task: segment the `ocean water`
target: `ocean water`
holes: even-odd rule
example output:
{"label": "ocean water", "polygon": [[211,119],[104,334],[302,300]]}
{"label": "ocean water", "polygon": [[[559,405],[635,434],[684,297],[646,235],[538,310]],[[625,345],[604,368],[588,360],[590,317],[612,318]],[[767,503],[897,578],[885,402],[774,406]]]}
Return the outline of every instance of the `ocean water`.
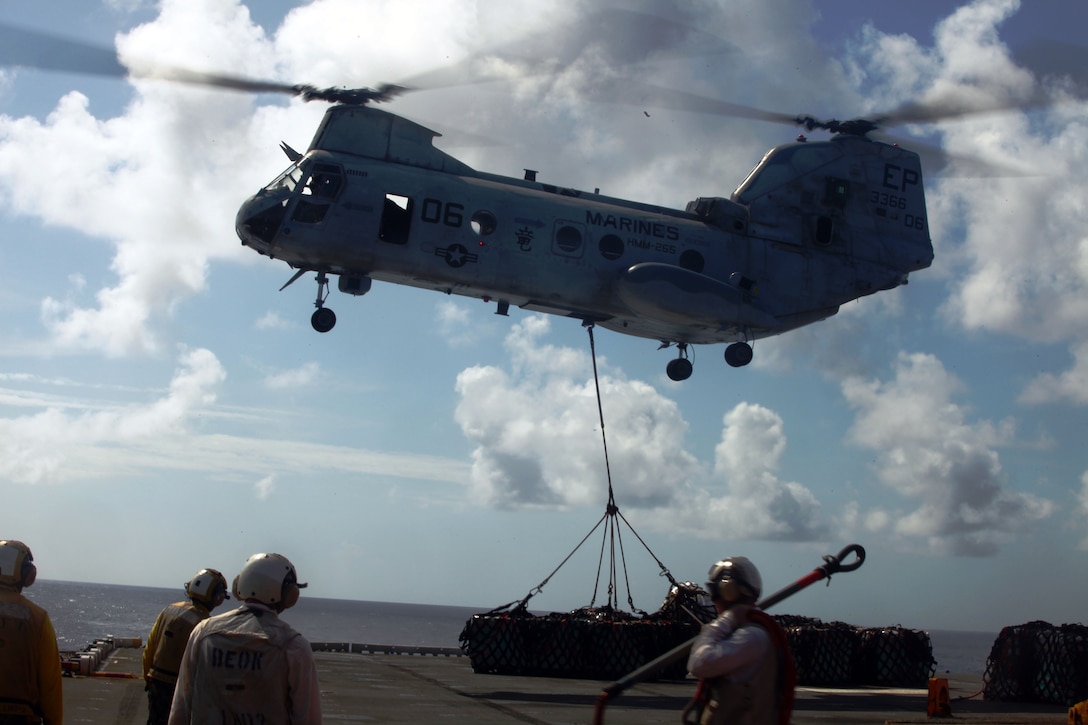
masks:
{"label": "ocean water", "polygon": [[[310,597],[304,591],[297,605],[283,613],[282,617],[312,642],[345,642],[442,647],[459,647],[458,637],[468,618],[475,613],[487,611],[487,607],[476,608],[329,599]],[[49,612],[62,651],[79,650],[96,639],[108,636],[146,638],[159,612],[167,605],[185,599],[182,587],[174,589],[39,580],[23,593]],[[237,604],[230,600],[213,612],[219,614]]]}
{"label": "ocean water", "polygon": [[[310,598],[305,592],[297,605],[283,613],[282,617],[312,642],[340,642],[457,648],[458,638],[467,620],[474,614],[488,611],[491,606],[469,607]],[[145,640],[162,607],[185,598],[181,588],[171,589],[39,580],[24,594],[49,612],[62,651],[77,651],[101,637],[138,637]],[[930,636],[938,673],[983,674],[988,656],[997,633],[932,630]],[[231,599],[214,613],[224,612],[235,603]]]}

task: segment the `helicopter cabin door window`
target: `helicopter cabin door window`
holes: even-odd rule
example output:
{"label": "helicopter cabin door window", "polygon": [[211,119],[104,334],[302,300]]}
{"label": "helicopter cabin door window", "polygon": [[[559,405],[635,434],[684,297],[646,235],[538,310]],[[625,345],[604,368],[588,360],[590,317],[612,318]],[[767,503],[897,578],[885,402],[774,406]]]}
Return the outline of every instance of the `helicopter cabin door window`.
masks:
{"label": "helicopter cabin door window", "polygon": [[323,221],[332,203],[339,194],[343,183],[343,176],[340,167],[328,164],[314,164],[313,169],[302,189],[301,196],[295,208],[292,220],[302,223],[316,224]]}
{"label": "helicopter cabin door window", "polygon": [[379,238],[383,241],[394,244],[406,244],[409,238],[413,204],[411,198],[402,195],[392,194],[386,194],[385,197],[379,231]]}

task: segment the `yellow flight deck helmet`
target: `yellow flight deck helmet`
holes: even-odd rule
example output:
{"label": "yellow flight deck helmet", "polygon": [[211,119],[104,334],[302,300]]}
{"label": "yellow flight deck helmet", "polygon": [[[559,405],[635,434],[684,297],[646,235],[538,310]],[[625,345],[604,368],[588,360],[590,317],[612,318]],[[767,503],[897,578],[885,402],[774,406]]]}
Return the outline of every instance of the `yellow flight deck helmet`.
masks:
{"label": "yellow flight deck helmet", "polygon": [[227,592],[227,583],[223,574],[215,569],[206,568],[200,570],[185,586],[186,595],[195,602],[203,603],[210,610],[222,604],[224,600],[230,598]]}

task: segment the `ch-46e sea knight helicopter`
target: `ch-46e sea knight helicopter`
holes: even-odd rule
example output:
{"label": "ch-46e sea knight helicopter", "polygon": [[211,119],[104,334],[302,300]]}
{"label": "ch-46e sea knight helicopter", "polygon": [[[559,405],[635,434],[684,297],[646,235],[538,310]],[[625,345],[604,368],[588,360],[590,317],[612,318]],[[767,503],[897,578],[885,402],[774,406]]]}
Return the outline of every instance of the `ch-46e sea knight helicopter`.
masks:
{"label": "ch-46e sea knight helicopter", "polygon": [[[315,272],[318,289],[311,325],[321,333],[333,329],[336,314],[326,305],[332,275],[343,293],[362,296],[376,280],[482,299],[506,316],[511,306],[570,317],[615,331],[660,341],[679,352],[666,368],[670,378],[681,381],[691,376],[690,345],[726,343],[725,360],[735,368],[751,362],[753,340],[786,332],[833,316],[843,303],[906,283],[910,273],[928,267],[933,259],[919,155],[868,137],[880,125],[940,118],[917,113],[841,122],[798,118],[717,102],[717,113],[793,123],[832,132],[830,140],[789,143],[770,150],[729,196],[703,196],[676,210],[543,183],[531,171],[517,179],[478,171],[434,146],[435,131],[373,106],[408,89],[394,85],[353,90],[273,83],[174,68],[128,69],[111,51],[25,29],[0,25],[0,65],[21,65],[72,72],[143,76],[251,92],[280,92],[332,103],[305,154],[283,145],[291,166],[240,206],[235,226],[242,243],[297,270],[287,284]],[[660,19],[634,15],[611,17],[611,21],[634,19],[647,39],[670,31]]]}
{"label": "ch-46e sea knight helicopter", "polygon": [[303,95],[333,100],[305,155],[286,149],[292,166],[241,205],[235,225],[243,244],[294,267],[299,275],[315,271],[318,291],[311,325],[319,332],[331,331],[337,318],[325,304],[330,275],[337,275],[339,291],[362,296],[375,279],[492,301],[501,316],[512,306],[571,317],[612,330],[675,345],[680,354],[666,366],[671,380],[690,377],[689,344],[727,343],[725,361],[736,368],[752,361],[752,340],[786,332],[833,316],[844,302],[907,283],[909,273],[929,267],[933,258],[918,154],[868,138],[878,123],[866,120],[819,122],[809,118],[790,119],[810,129],[822,127],[834,133],[830,140],[793,142],[771,149],[729,197],[700,197],[675,210],[542,183],[528,170],[524,178],[505,177],[474,170],[433,145],[434,131],[369,104],[395,96],[398,86],[350,91],[303,89]]}

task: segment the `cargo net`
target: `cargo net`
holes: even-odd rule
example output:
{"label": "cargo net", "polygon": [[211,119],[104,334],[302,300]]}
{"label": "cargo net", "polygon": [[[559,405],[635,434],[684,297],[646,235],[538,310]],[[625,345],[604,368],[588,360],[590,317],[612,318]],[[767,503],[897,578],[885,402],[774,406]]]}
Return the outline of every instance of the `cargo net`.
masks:
{"label": "cargo net", "polygon": [[1043,621],[1035,621],[1002,629],[993,645],[986,664],[984,699],[995,700],[1050,703],[1071,706],[1088,698],[1088,627],[1078,624],[1052,625]]}
{"label": "cargo net", "polygon": [[908,687],[925,687],[933,673],[935,662],[928,633],[899,627],[863,628],[839,622],[825,623],[817,619],[788,615],[776,615],[775,619],[785,631],[795,661],[797,685],[839,687],[861,685]]}
{"label": "cargo net", "polygon": [[[660,614],[632,615],[604,608],[584,608],[565,613],[535,615],[521,609],[505,612],[492,612],[471,616],[460,636],[462,649],[469,657],[473,671],[478,673],[611,680],[620,678],[695,636],[700,624],[689,619],[676,620]],[[682,679],[687,676],[683,662],[659,672],[658,679]]]}
{"label": "cargo net", "polygon": [[[684,610],[698,612],[702,621],[711,621],[715,612],[704,605],[709,596],[698,584],[686,583],[673,588],[658,613],[636,617],[609,610],[587,608],[565,613],[535,615],[521,608],[474,615],[466,624],[459,640],[476,673],[543,676],[617,680],[693,637],[700,627]],[[929,633],[898,627],[865,628],[838,622],[825,623],[817,619],[790,615],[773,616],[784,630],[795,661],[797,685],[830,687],[875,686],[925,688],[935,666]],[[658,679],[673,680],[686,678],[686,663],[682,661],[658,673]]]}

